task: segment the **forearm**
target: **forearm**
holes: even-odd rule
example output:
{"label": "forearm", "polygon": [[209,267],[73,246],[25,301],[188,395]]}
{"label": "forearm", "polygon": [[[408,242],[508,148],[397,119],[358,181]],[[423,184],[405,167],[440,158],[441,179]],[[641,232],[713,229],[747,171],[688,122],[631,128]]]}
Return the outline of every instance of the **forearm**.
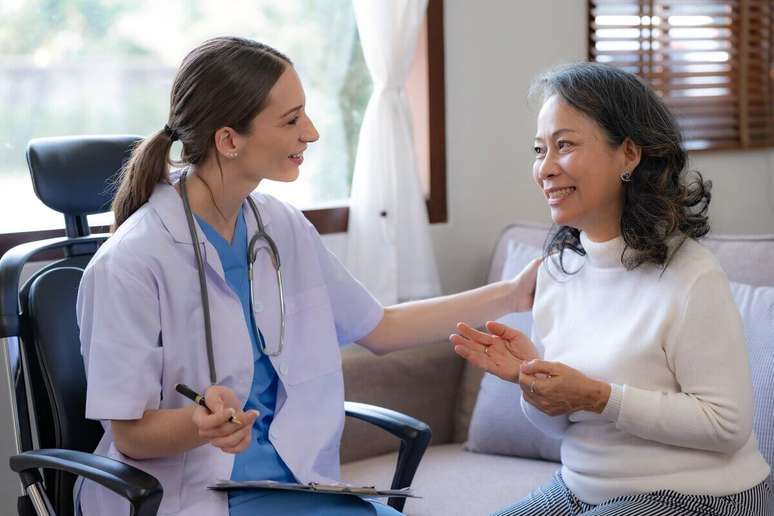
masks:
{"label": "forearm", "polygon": [[492,320],[515,310],[514,295],[515,283],[503,281],[461,293],[386,307],[383,319],[375,329],[359,343],[375,353],[382,354],[431,342],[446,338],[454,331],[456,323],[463,321],[473,326],[480,326],[488,320]]}
{"label": "forearm", "polygon": [[614,420],[617,428],[642,438],[676,446],[727,453],[734,452],[746,443],[752,430],[752,411],[742,403],[735,402],[732,397],[702,397],[685,393],[666,393],[627,386],[614,386],[611,395],[611,405],[619,405],[616,410],[606,410],[604,414]]}
{"label": "forearm", "polygon": [[207,441],[199,437],[197,429],[193,422],[192,417],[194,405],[178,409],[169,409],[149,410],[144,413],[142,418],[137,420],[111,420],[111,425],[116,445],[123,454],[134,459],[146,459],[177,455],[206,443]]}

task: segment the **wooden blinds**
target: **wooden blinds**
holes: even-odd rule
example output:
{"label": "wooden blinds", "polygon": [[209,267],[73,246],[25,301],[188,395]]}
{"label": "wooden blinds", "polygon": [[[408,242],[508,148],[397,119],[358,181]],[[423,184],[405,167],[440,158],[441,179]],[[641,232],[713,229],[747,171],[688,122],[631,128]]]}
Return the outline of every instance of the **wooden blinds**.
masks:
{"label": "wooden blinds", "polygon": [[748,148],[774,146],[774,1],[766,0],[589,0],[589,59],[623,68],[645,78],[664,99],[677,118],[682,128],[687,149]]}

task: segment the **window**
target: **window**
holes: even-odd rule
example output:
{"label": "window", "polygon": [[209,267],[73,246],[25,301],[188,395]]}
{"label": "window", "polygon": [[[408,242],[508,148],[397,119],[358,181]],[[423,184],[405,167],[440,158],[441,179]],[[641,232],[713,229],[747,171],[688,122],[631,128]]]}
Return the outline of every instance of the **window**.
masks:
{"label": "window", "polygon": [[768,0],[589,0],[589,59],[611,64],[635,73],[647,80],[664,99],[681,124],[687,150],[752,148],[774,146],[774,5]]}
{"label": "window", "polygon": [[[205,39],[222,34],[233,34],[261,40],[288,54],[296,65],[306,90],[308,110],[323,138],[309,149],[300,179],[292,184],[266,182],[259,187],[302,208],[323,233],[346,230],[347,201],[361,120],[371,92],[371,80],[363,59],[350,0],[297,1],[246,0],[230,3],[228,9],[207,0],[158,2],[151,0],[58,0],[7,0],[0,5],[0,110],[4,115],[0,120],[0,254],[13,243],[52,235],[31,230],[63,227],[62,216],[42,206],[32,192],[25,160],[25,147],[30,138],[65,134],[128,133],[146,135],[161,128],[166,120],[169,90],[177,66],[186,52]],[[443,164],[443,53],[441,0],[431,0],[423,55],[414,63],[421,73],[412,73],[413,103],[431,111],[416,134],[434,145],[424,153],[430,162],[429,205],[433,222],[445,220],[445,186]],[[91,224],[108,224],[110,219],[96,218]]]}

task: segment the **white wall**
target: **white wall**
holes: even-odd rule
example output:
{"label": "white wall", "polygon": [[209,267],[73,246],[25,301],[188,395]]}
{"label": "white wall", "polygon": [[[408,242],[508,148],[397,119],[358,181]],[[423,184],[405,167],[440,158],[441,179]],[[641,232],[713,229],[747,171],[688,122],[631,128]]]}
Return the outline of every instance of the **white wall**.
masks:
{"label": "white wall", "polygon": [[[446,69],[447,169],[449,223],[433,226],[432,234],[444,292],[453,292],[479,285],[485,280],[492,246],[501,229],[512,221],[549,222],[547,205],[531,179],[532,144],[536,106],[528,106],[526,95],[531,79],[540,72],[557,64],[584,59],[586,55],[586,2],[582,0],[513,1],[509,0],[445,0]],[[774,233],[774,152],[716,152],[691,155],[691,166],[703,172],[714,184],[710,214],[713,230],[722,233]]]}

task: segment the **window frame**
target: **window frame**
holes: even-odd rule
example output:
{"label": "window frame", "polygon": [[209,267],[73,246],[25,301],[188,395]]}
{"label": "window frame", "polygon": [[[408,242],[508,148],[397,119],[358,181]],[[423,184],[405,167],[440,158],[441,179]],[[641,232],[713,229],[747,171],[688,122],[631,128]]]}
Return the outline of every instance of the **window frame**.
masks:
{"label": "window frame", "polygon": [[[426,202],[430,223],[447,223],[445,124],[445,60],[444,41],[443,0],[429,0],[427,10],[427,58],[428,78],[429,158],[430,190]],[[316,228],[320,234],[341,233],[347,231],[349,209],[347,205],[324,208],[303,210],[304,214]],[[0,256],[16,245],[28,242],[64,236],[64,229],[52,229],[48,230],[0,233]],[[92,227],[92,232],[106,232],[109,228],[104,226]]]}

